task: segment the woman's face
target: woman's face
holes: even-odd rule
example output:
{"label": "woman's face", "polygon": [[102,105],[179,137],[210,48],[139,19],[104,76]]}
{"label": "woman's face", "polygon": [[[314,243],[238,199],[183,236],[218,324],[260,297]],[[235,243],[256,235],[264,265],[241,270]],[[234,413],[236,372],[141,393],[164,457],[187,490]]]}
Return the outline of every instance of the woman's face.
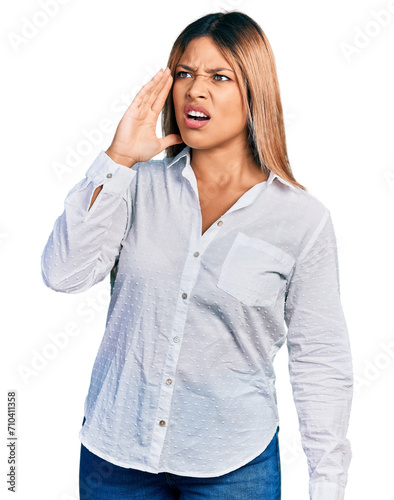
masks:
{"label": "woman's face", "polygon": [[[236,144],[245,147],[247,143],[247,116],[243,107],[242,98],[236,75],[211,38],[207,37],[201,37],[191,41],[182,56],[175,70],[173,89],[173,99],[176,119],[182,139],[186,145],[196,149],[210,149],[216,147],[227,147]],[[193,112],[193,107],[197,107],[194,111],[199,111],[208,115],[210,119],[192,119],[188,113]]]}

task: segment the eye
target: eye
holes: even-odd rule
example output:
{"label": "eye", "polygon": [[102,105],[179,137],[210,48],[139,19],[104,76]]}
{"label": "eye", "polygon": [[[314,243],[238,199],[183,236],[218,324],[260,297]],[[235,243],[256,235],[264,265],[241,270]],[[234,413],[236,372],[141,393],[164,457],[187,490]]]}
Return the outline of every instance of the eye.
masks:
{"label": "eye", "polygon": [[[215,74],[214,77],[215,77],[217,76],[223,78],[221,77],[228,79],[226,80],[230,80],[227,76],[218,74]],[[225,80],[218,80],[221,81],[227,81]]]}
{"label": "eye", "polygon": [[189,74],[189,73],[185,71],[181,71],[177,73],[177,77],[182,78],[184,77],[182,76],[181,75],[185,74]]}
{"label": "eye", "polygon": [[[182,75],[190,75],[190,73],[186,71],[180,71],[176,73],[177,78],[183,79],[187,78],[186,77]],[[226,81],[231,79],[227,77],[228,76],[217,74],[215,74],[213,78],[216,79],[216,77],[219,77],[220,79],[215,81]],[[223,80],[224,77],[227,80]]]}

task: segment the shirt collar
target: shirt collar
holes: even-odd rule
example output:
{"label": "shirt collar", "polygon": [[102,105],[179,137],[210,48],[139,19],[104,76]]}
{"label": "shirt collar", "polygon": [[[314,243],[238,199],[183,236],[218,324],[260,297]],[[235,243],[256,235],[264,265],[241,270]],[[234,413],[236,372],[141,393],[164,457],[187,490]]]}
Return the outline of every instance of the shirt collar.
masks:
{"label": "shirt collar", "polygon": [[[168,169],[177,163],[184,157],[186,157],[186,161],[185,165],[190,163],[190,159],[191,157],[190,152],[190,148],[189,146],[185,146],[172,160],[167,166]],[[269,171],[269,176],[267,180],[267,186],[272,183],[274,179],[277,179],[284,184],[289,187],[295,188],[294,187],[290,182],[289,182],[282,178],[277,174],[271,171]]]}
{"label": "shirt collar", "polygon": [[186,156],[187,158],[186,162],[189,163],[190,163],[190,148],[189,146],[185,146],[178,154],[167,166],[167,168],[171,167],[172,166],[176,163],[182,158]]}

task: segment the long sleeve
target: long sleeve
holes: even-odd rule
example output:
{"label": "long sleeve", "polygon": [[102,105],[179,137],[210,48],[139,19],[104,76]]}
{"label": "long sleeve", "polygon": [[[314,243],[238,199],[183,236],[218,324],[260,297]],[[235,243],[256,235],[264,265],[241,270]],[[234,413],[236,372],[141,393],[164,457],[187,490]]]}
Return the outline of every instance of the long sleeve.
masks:
{"label": "long sleeve", "polygon": [[309,491],[311,500],[342,500],[344,496],[350,462],[352,455],[350,443],[346,437],[353,395],[353,368],[348,333],[340,298],[339,273],[336,240],[330,213],[327,211],[308,243],[297,260],[292,277],[289,282],[285,307],[285,320],[288,328],[287,337],[287,347],[289,355],[289,373],[299,424],[303,449],[307,457],[309,474]]}
{"label": "long sleeve", "polygon": [[[84,291],[102,280],[108,275],[116,260],[131,220],[131,204],[127,202],[126,192],[137,173],[137,171],[116,163],[102,150],[87,171],[84,179],[74,186],[65,199],[63,213],[57,218],[41,257],[41,268],[43,281],[49,287],[59,292],[75,293]],[[95,189],[100,185],[104,186],[89,211],[89,206]]]}

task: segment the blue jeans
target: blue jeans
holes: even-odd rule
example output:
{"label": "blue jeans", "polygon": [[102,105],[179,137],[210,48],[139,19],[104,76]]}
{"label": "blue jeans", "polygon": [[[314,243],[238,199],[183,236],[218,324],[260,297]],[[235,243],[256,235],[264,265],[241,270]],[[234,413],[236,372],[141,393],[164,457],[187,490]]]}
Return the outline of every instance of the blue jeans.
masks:
{"label": "blue jeans", "polygon": [[281,500],[281,472],[278,437],[279,426],[274,436],[264,452],[247,464],[231,472],[218,477],[202,478],[196,478],[164,472],[156,474],[129,468],[120,467],[105,460],[92,453],[81,443],[79,483],[80,500],[177,500]]}

